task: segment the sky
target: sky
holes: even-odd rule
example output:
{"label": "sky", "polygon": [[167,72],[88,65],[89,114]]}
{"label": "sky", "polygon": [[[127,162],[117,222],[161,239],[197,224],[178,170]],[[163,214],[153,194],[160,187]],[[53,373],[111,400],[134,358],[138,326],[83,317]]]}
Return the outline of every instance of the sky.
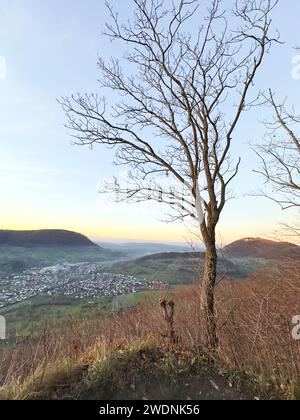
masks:
{"label": "sky", "polygon": [[[0,208],[1,216],[0,229],[31,229],[54,228],[75,230],[95,239],[120,241],[139,240],[170,242],[190,241],[192,237],[188,226],[177,223],[170,224],[164,223],[164,210],[156,205],[117,204],[98,193],[98,183],[121,171],[113,165],[113,152],[100,147],[91,149],[73,145],[65,126],[65,117],[56,99],[77,92],[99,92],[97,61],[98,56],[108,58],[115,53],[122,53],[100,34],[109,17],[103,0],[0,0]],[[232,187],[237,198],[228,202],[218,229],[218,240],[227,243],[243,237],[272,235],[279,223],[292,221],[295,215],[292,211],[284,212],[273,203],[264,198],[252,197],[250,193],[262,187],[262,179],[252,171],[259,165],[250,145],[260,142],[265,130],[260,121],[261,113],[257,112],[244,116],[235,135],[235,152],[242,157],[241,170]],[[300,111],[300,78],[296,66],[294,47],[300,45],[299,21],[300,11],[300,0],[281,1],[273,15],[274,27],[279,29],[284,45],[276,46],[266,60],[257,81],[258,85],[267,89],[272,86],[280,98],[288,97],[290,102]],[[113,0],[122,17],[131,15],[132,0]]]}

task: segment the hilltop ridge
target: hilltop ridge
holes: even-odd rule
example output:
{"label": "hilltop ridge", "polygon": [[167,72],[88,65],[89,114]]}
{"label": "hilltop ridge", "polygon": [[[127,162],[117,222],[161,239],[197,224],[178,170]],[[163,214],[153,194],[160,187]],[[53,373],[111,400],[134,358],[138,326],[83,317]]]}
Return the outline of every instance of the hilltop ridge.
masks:
{"label": "hilltop ridge", "polygon": [[225,257],[242,258],[242,257],[255,258],[274,259],[283,258],[300,259],[300,247],[294,244],[287,242],[280,242],[273,240],[256,237],[247,237],[236,241],[224,247],[224,253]]}
{"label": "hilltop ridge", "polygon": [[52,229],[44,229],[42,230],[26,230],[22,231],[12,230],[0,230],[0,245],[20,247],[42,247],[65,246],[72,247],[83,246],[96,247],[98,246],[85,236],[79,233],[66,230]]}

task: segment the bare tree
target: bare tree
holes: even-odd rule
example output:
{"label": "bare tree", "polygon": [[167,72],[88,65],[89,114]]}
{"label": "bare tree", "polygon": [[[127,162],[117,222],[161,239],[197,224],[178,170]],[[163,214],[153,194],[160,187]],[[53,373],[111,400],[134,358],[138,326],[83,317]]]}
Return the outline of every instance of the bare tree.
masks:
{"label": "bare tree", "polygon": [[[266,135],[266,140],[264,144],[256,148],[256,152],[260,159],[261,163],[261,169],[255,172],[262,174],[267,184],[271,187],[270,192],[265,191],[261,194],[267,197],[279,204],[283,210],[295,208],[300,210],[300,138],[299,134],[300,124],[300,115],[297,115],[294,109],[288,110],[285,103],[277,104],[274,95],[271,90],[269,92],[268,101],[274,113],[273,120],[265,123],[268,131]],[[300,237],[300,228],[296,226],[291,226],[285,225],[285,231],[294,236]]]}
{"label": "bare tree", "polygon": [[[228,1],[212,0],[204,13],[200,10],[200,0],[130,0],[135,7],[134,16],[127,22],[122,24],[118,14],[107,4],[112,23],[106,25],[105,35],[128,46],[128,50],[121,60],[113,58],[107,63],[100,58],[98,64],[101,75],[100,86],[103,92],[108,89],[113,95],[110,101],[95,94],[74,96],[62,99],[61,103],[68,117],[68,127],[72,130],[77,144],[88,145],[103,144],[116,150],[116,164],[132,167],[127,186],[116,179],[106,185],[106,190],[115,192],[118,196],[138,201],[153,200],[171,205],[176,218],[184,219],[189,218],[196,222],[206,248],[206,262],[201,287],[201,306],[206,327],[205,338],[208,346],[215,348],[218,344],[215,311],[215,296],[217,258],[216,243],[216,228],[228,196],[228,186],[238,172],[240,160],[234,162],[230,156],[231,145],[236,128],[243,112],[259,102],[260,92],[256,92],[252,98],[248,98],[249,91],[254,87],[254,78],[273,42],[278,40],[278,34],[270,35],[270,13],[279,0],[237,0],[228,11]],[[174,187],[166,190],[162,181],[163,175],[168,175]],[[119,102],[112,99],[116,95],[120,96]],[[196,27],[200,19],[204,22],[200,27]]]}

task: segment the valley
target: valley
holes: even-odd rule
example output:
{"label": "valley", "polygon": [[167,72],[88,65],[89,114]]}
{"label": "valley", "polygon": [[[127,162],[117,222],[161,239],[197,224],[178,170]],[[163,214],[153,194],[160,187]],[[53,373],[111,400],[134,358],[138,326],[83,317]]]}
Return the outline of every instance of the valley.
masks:
{"label": "valley", "polygon": [[[184,252],[188,247],[163,244],[106,244],[112,248],[104,248],[103,242],[100,246],[93,244],[92,245],[62,246],[55,243],[51,246],[13,246],[2,243],[0,261],[0,315],[7,317],[9,331],[16,331],[21,335],[27,334],[30,327],[38,325],[44,320],[56,318],[61,319],[71,315],[82,316],[90,316],[98,311],[112,312],[124,306],[133,306],[148,293],[184,285],[189,285],[197,282],[203,273],[205,254],[200,252]],[[300,248],[290,244],[273,242],[257,239],[243,239],[227,246],[219,255],[218,270],[218,278],[233,281],[244,281],[249,274],[260,270],[270,264],[273,249],[277,259],[281,248],[285,257],[295,258]]]}
{"label": "valley", "polygon": [[53,295],[71,296],[75,299],[91,298],[112,297],[152,288],[153,284],[147,280],[141,281],[131,275],[127,275],[111,273],[105,273],[104,266],[100,263],[81,263],[75,264],[63,263],[57,265],[39,269],[28,270],[21,273],[9,276],[1,280],[0,304],[0,308],[6,306],[24,301],[36,296],[42,295],[55,296]]}

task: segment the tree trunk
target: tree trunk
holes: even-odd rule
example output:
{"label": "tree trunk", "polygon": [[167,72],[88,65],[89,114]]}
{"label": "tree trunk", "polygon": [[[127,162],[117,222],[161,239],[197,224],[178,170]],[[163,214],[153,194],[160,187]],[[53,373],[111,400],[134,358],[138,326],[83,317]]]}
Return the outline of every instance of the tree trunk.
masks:
{"label": "tree trunk", "polygon": [[215,242],[212,241],[208,244],[206,244],[206,253],[204,273],[201,286],[201,304],[202,316],[204,320],[204,326],[205,338],[207,347],[213,350],[217,348],[218,344],[217,331],[217,327],[215,311],[215,290],[217,271],[217,254]]}

